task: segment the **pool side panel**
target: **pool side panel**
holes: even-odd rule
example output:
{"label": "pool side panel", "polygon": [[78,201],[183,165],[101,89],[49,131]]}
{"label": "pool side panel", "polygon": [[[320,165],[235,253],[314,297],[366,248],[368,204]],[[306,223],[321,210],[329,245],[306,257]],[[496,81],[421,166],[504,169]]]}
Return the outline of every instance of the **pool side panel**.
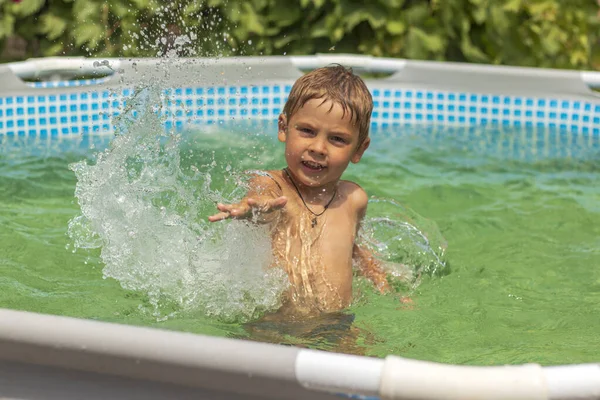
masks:
{"label": "pool side panel", "polygon": [[295,372],[295,362],[299,349],[290,347],[238,340],[210,337],[160,330],[0,309],[0,360],[8,362],[118,376],[129,379],[148,380],[188,387],[254,396],[296,399],[306,397],[309,392],[297,382]]}
{"label": "pool side panel", "polygon": [[586,83],[581,79],[581,71],[489,65],[446,62],[418,61],[407,61],[405,67],[385,80],[392,84],[409,85],[422,88],[434,88],[440,90],[487,94],[518,96],[573,98],[597,100],[599,96],[590,89]]}
{"label": "pool side panel", "polygon": [[[4,400],[14,399],[25,400],[69,400],[73,399],[98,400],[116,399],[139,400],[239,400],[263,400],[265,396],[255,396],[227,391],[213,391],[206,389],[146,380],[134,379],[112,375],[95,373],[70,369],[40,366],[29,363],[19,363],[0,360],[0,398]],[[318,397],[325,400],[325,397]]]}

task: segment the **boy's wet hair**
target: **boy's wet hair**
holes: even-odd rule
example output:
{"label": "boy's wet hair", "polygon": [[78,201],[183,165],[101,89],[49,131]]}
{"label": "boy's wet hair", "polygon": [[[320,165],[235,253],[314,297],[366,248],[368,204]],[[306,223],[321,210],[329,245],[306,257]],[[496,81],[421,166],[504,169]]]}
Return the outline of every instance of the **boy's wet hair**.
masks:
{"label": "boy's wet hair", "polygon": [[329,101],[342,107],[344,115],[349,111],[352,123],[359,126],[359,146],[368,136],[371,116],[373,108],[373,102],[372,97],[364,81],[349,68],[339,65],[334,65],[316,69],[302,76],[294,83],[282,113],[289,119],[308,101],[314,99],[322,99],[322,103]]}

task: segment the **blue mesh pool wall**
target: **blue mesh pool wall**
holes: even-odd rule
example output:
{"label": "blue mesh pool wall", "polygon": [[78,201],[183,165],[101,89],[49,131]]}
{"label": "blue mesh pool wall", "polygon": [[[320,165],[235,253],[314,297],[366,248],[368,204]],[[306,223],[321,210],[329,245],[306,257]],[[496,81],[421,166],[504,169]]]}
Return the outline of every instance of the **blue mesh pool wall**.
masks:
{"label": "blue mesh pool wall", "polygon": [[[532,75],[532,69],[525,69],[519,74],[513,69],[510,74],[503,73],[503,69],[489,71],[489,67],[455,66],[452,71],[437,70],[416,74],[409,68],[387,79],[366,80],[374,98],[373,127],[425,124],[429,125],[549,128],[572,133],[600,135],[600,99],[592,91],[561,76],[540,77]],[[254,59],[236,62],[234,69],[221,68],[218,63],[191,63],[173,70],[166,89],[162,84],[163,114],[166,129],[183,128],[190,124],[208,124],[240,119],[257,120],[275,120],[281,111],[294,81],[301,74],[284,56],[269,62]],[[161,77],[161,72],[147,68],[140,73],[139,63],[134,68],[123,69],[118,77],[73,81],[18,83],[9,69],[0,70],[0,80],[9,76],[16,85],[10,92],[0,92],[0,134],[11,136],[62,136],[113,133],[113,119],[124,111],[134,93],[155,80],[153,74]],[[577,90],[551,90],[562,83],[563,87]],[[527,94],[527,84],[535,82]],[[469,78],[476,83],[468,86]]]}

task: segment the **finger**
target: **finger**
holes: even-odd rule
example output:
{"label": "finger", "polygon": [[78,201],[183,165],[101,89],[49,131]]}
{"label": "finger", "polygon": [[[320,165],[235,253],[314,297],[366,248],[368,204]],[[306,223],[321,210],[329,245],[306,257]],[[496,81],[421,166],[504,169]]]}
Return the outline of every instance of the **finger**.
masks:
{"label": "finger", "polygon": [[281,197],[271,200],[270,203],[271,208],[275,210],[283,208],[287,203],[287,199],[285,196],[281,196]]}
{"label": "finger", "polygon": [[262,201],[252,198],[248,198],[247,202],[250,207],[258,209],[262,212],[267,212],[277,210],[283,207],[287,203],[287,199],[284,195],[280,197],[275,199],[270,199]]}
{"label": "finger", "polygon": [[226,219],[230,217],[230,213],[228,212],[222,212],[208,217],[208,220],[211,222],[215,222]]}
{"label": "finger", "polygon": [[265,212],[269,211],[268,200],[267,201],[255,199],[253,198],[249,198],[248,200],[247,198],[247,203],[250,208],[258,210],[260,212]]}
{"label": "finger", "polygon": [[227,212],[232,211],[230,210],[236,206],[234,205],[225,204],[221,203],[218,203],[216,207],[217,207],[218,210],[223,212]]}
{"label": "finger", "polygon": [[250,207],[246,206],[241,206],[243,207],[232,207],[229,212],[232,217],[242,217],[246,216],[249,212],[250,211]]}

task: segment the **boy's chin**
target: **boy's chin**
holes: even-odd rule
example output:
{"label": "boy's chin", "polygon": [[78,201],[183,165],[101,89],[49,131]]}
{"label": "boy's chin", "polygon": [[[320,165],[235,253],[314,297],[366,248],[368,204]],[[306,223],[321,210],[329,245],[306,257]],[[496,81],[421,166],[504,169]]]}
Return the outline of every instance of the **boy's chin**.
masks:
{"label": "boy's chin", "polygon": [[317,187],[324,186],[336,182],[341,178],[341,174],[337,177],[338,170],[332,170],[328,167],[318,170],[312,170],[301,163],[297,164],[293,167],[288,166],[288,168],[291,172],[293,176],[298,182],[305,186],[312,187]]}
{"label": "boy's chin", "polygon": [[312,175],[308,175],[302,174],[301,179],[301,183],[306,186],[311,187],[320,187],[329,185],[329,184],[337,182],[341,177],[335,178],[328,174]]}

